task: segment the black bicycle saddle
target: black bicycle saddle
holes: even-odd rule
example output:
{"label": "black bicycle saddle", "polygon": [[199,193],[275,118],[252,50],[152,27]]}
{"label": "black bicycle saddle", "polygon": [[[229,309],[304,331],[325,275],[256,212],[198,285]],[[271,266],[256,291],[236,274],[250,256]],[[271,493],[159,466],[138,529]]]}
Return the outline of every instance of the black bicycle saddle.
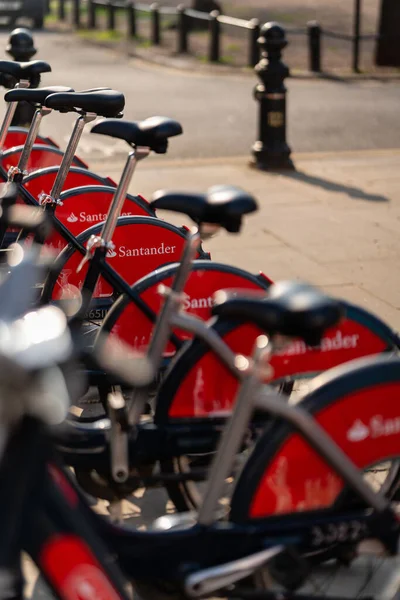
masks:
{"label": "black bicycle saddle", "polygon": [[31,104],[42,106],[49,95],[57,93],[70,93],[74,91],[72,88],[61,86],[51,86],[53,87],[39,88],[16,88],[7,92],[4,97],[7,102],[16,102],[25,101]]}
{"label": "black bicycle saddle", "polygon": [[51,66],[46,62],[37,60],[28,62],[22,62],[8,61],[0,60],[0,74],[10,75],[18,81],[23,80],[28,80],[41,74],[42,73],[51,72]]}
{"label": "black bicycle saddle", "polygon": [[122,93],[111,89],[104,89],[106,90],[65,93],[58,93],[48,96],[45,102],[45,106],[62,112],[94,113],[94,114],[105,117],[116,117],[120,115],[124,108],[125,104],[125,98]]}
{"label": "black bicycle saddle", "polygon": [[98,123],[91,130],[92,133],[103,134],[114,138],[121,139],[132,145],[145,147],[149,147],[153,152],[161,154],[167,152],[168,142],[168,138],[182,134],[183,130],[181,124],[175,120],[164,117],[152,117],[140,122],[135,122],[123,120],[109,120]]}
{"label": "black bicycle saddle", "polygon": [[168,191],[159,191],[154,194],[151,206],[156,209],[169,210],[186,214],[198,225],[205,223],[218,224],[230,232],[236,232],[240,231],[243,215],[257,211],[258,206],[254,197],[241,189],[233,186],[223,185],[211,187],[206,194]]}
{"label": "black bicycle saddle", "polygon": [[338,323],[344,314],[344,307],[341,301],[328,296],[309,284],[283,281],[272,285],[267,292],[251,292],[240,290],[219,290],[214,296],[214,305],[212,309],[212,314],[229,319],[253,323],[270,335],[279,334],[291,337],[300,337],[310,345],[318,345],[325,331]]}

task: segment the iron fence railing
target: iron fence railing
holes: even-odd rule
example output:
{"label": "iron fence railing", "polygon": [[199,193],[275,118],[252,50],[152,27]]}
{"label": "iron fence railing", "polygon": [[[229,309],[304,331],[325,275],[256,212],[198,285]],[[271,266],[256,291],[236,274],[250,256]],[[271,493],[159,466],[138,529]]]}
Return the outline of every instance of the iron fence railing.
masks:
{"label": "iron fence railing", "polygon": [[[58,0],[57,15],[62,22],[66,20],[66,6],[70,4],[72,22],[76,28],[83,26],[83,17],[86,13],[86,27],[93,30],[97,29],[99,25],[98,12],[100,8],[106,12],[105,27],[112,32],[116,27],[116,11],[126,11],[127,32],[129,37],[134,38],[139,34],[139,24],[138,13],[148,13],[150,18],[150,28],[149,41],[154,45],[161,45],[163,33],[160,19],[164,15],[172,15],[176,17],[176,51],[180,54],[190,52],[190,37],[194,23],[200,21],[208,23],[209,39],[207,56],[209,62],[219,62],[221,58],[221,46],[222,26],[226,27],[239,28],[247,33],[247,64],[251,67],[255,66],[260,58],[260,51],[257,41],[260,30],[260,23],[257,19],[245,20],[220,14],[218,11],[203,13],[180,5],[176,7],[168,6],[160,6],[156,3],[148,4],[131,0]],[[323,72],[323,38],[339,39],[351,45],[351,63],[353,72],[359,72],[360,64],[360,47],[362,41],[378,40],[380,36],[373,34],[361,35],[361,0],[354,0],[353,34],[347,34],[331,31],[322,27],[317,21],[312,21],[302,28],[286,28],[288,35],[305,35],[308,46],[308,64],[310,72]]]}

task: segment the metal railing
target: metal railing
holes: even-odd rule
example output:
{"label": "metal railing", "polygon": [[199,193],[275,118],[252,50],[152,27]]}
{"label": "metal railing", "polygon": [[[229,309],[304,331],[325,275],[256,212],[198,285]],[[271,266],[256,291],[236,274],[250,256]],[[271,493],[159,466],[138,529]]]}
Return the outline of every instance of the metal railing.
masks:
{"label": "metal railing", "polygon": [[[245,20],[220,14],[218,11],[203,13],[180,5],[176,7],[168,6],[160,6],[156,3],[148,4],[131,0],[58,0],[58,19],[66,20],[66,6],[69,2],[72,6],[71,14],[73,26],[81,27],[84,9],[87,14],[86,27],[95,31],[99,27],[98,10],[102,9],[106,14],[105,26],[110,32],[116,29],[116,11],[125,11],[128,37],[133,38],[139,35],[139,26],[140,20],[137,13],[148,13],[150,18],[150,27],[149,42],[154,45],[161,45],[163,33],[161,23],[161,16],[166,15],[176,16],[176,53],[181,54],[190,52],[190,36],[194,29],[193,25],[196,21],[208,22],[209,39],[207,56],[209,63],[221,62],[221,50],[222,26],[242,29],[247,33],[247,66],[254,67],[261,57],[257,41],[260,30],[260,23],[257,19]],[[352,69],[355,73],[360,71],[360,47],[362,41],[378,40],[380,36],[373,34],[361,35],[361,0],[354,0],[353,34],[347,34],[334,32],[324,28],[316,21],[309,22],[304,28],[286,28],[288,35],[303,35],[307,38],[309,71],[323,72],[323,38],[339,39],[351,45]]]}

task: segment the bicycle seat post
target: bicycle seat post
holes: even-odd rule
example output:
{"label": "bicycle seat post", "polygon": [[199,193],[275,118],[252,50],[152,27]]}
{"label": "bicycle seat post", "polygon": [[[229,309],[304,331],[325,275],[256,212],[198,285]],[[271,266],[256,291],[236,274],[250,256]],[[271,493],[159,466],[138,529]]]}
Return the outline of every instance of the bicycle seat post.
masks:
{"label": "bicycle seat post", "polygon": [[184,290],[187,281],[190,274],[192,264],[196,257],[200,242],[200,235],[197,228],[193,228],[187,238],[184,248],[180,263],[170,288],[161,287],[159,291],[165,298],[162,308],[158,316],[148,350],[148,355],[154,368],[158,370],[169,336],[171,319],[174,313],[181,307]]}
{"label": "bicycle seat post", "polygon": [[[0,153],[3,151],[5,142],[9,128],[10,128],[12,121],[14,117],[18,102],[9,102],[0,130]],[[30,88],[30,80],[21,80],[15,85],[15,89],[22,88]]]}
{"label": "bicycle seat post", "polygon": [[86,250],[86,254],[83,258],[78,268],[79,272],[87,261],[91,261],[82,288],[82,305],[77,317],[78,322],[83,318],[90,304],[91,299],[100,275],[98,267],[98,263],[104,261],[108,250],[114,248],[112,239],[126,196],[128,188],[138,161],[148,156],[150,152],[150,148],[133,146],[133,151],[129,153],[120,181],[116,190],[105,221],[100,234],[91,236],[87,243]]}
{"label": "bicycle seat post", "polygon": [[10,167],[8,174],[8,181],[13,181],[17,183],[21,183],[23,178],[27,173],[26,170],[31,152],[40,128],[41,122],[43,117],[51,113],[51,109],[41,107],[35,111],[33,119],[28,132],[24,147],[21,153],[18,165],[17,167]]}
{"label": "bicycle seat post", "polygon": [[105,221],[101,232],[100,236],[106,246],[112,243],[112,239],[118,219],[122,210],[126,195],[136,167],[137,163],[141,160],[147,157],[150,153],[150,148],[144,147],[134,147],[132,152],[128,156],[120,181],[115,193]]}
{"label": "bicycle seat post", "polygon": [[98,89],[86,90],[79,92],[67,92],[55,93],[48,96],[44,103],[46,107],[63,113],[74,112],[80,115],[76,121],[50,194],[42,194],[38,202],[54,211],[56,206],[60,204],[60,196],[66,179],[74,158],[76,150],[83,132],[85,125],[100,116],[108,118],[118,116],[124,108],[125,99],[122,93],[106,88],[96,88]]}
{"label": "bicycle seat post", "polygon": [[[160,285],[159,292],[165,299],[156,319],[148,349],[146,353],[151,363],[154,372],[158,371],[171,331],[171,324],[173,316],[181,308],[184,295],[184,288],[189,277],[193,261],[196,257],[201,239],[197,228],[193,228],[187,238],[180,263],[170,288]],[[131,403],[128,416],[129,422],[133,426],[139,422],[140,416],[143,412],[145,404],[148,400],[148,392],[146,388],[134,390],[134,401]]]}
{"label": "bicycle seat post", "polygon": [[97,118],[97,114],[88,112],[81,115],[76,121],[69,141],[66,149],[55,180],[49,196],[46,195],[41,198],[41,203],[50,204],[54,207],[57,205],[61,193],[67,176],[75,155],[76,150],[82,135],[85,125]]}

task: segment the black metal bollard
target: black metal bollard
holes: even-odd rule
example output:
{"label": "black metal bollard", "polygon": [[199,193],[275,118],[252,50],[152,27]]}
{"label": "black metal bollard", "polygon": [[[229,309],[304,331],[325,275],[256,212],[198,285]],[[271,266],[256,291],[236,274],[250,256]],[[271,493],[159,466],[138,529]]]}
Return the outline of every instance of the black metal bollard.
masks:
{"label": "black metal bollard", "polygon": [[137,35],[137,31],[136,14],[134,2],[132,2],[126,7],[127,12],[128,24],[128,36],[130,37],[134,37]]}
{"label": "black metal bollard", "polygon": [[23,62],[29,61],[37,52],[31,32],[25,28],[15,28],[10,34],[7,47],[6,48],[7,53],[11,56],[14,61]]}
{"label": "black metal bollard", "polygon": [[312,72],[321,72],[321,39],[322,29],[317,21],[311,21],[307,23],[308,36],[309,58],[309,70]]}
{"label": "black metal bollard", "polygon": [[260,52],[258,44],[258,39],[260,35],[260,24],[258,19],[252,19],[249,24],[250,26],[249,30],[250,34],[249,59],[248,63],[250,67],[255,67],[259,61],[260,57]]}
{"label": "black metal bollard", "polygon": [[151,31],[151,38],[152,44],[157,45],[161,44],[160,27],[160,14],[159,7],[157,3],[153,3],[150,7],[151,11],[151,24],[152,22]]}
{"label": "black metal bollard", "polygon": [[62,21],[66,20],[65,19],[65,0],[59,0],[58,3],[58,19]]}
{"label": "black metal bollard", "polygon": [[88,7],[88,28],[91,29],[96,29],[96,5],[94,1],[93,0],[89,0]]}
{"label": "black metal bollard", "polygon": [[189,28],[188,17],[186,13],[185,5],[179,5],[177,8],[177,19],[178,37],[177,52],[181,54],[182,53],[188,53],[188,40]]}
{"label": "black metal bollard", "polygon": [[[6,50],[13,60],[20,62],[28,62],[37,52],[31,32],[27,29],[23,28],[17,28],[11,32]],[[18,126],[25,126],[30,125],[35,111],[35,108],[26,102],[19,102],[11,125]],[[35,88],[39,86],[40,82],[40,76],[38,76],[36,80],[31,81],[30,87]],[[10,83],[10,87],[13,87],[13,83]]]}
{"label": "black metal bollard", "polygon": [[107,6],[107,28],[110,32],[115,30],[115,7],[113,4],[112,0],[109,0],[109,2]]}
{"label": "black metal bollard", "polygon": [[258,139],[253,146],[252,150],[254,158],[253,165],[260,169],[295,169],[290,157],[291,150],[286,141],[286,88],[283,81],[289,76],[289,69],[281,60],[282,51],[287,43],[284,29],[278,24],[274,22],[265,24],[261,29],[258,42],[261,49],[261,59],[255,68],[256,73],[261,81],[256,87],[254,92],[255,98],[259,103],[259,128]]}
{"label": "black metal bollard", "polygon": [[218,18],[220,13],[216,9],[210,13],[210,19],[209,23],[210,35],[209,60],[209,62],[219,62],[220,56],[220,23]]}
{"label": "black metal bollard", "polygon": [[353,26],[354,30],[353,37],[353,59],[352,63],[353,72],[358,73],[360,72],[359,66],[360,56],[360,47],[361,25],[361,0],[355,0],[355,7],[354,22]]}
{"label": "black metal bollard", "polygon": [[74,27],[79,28],[80,28],[80,0],[73,0],[73,8],[72,15],[73,23]]}

